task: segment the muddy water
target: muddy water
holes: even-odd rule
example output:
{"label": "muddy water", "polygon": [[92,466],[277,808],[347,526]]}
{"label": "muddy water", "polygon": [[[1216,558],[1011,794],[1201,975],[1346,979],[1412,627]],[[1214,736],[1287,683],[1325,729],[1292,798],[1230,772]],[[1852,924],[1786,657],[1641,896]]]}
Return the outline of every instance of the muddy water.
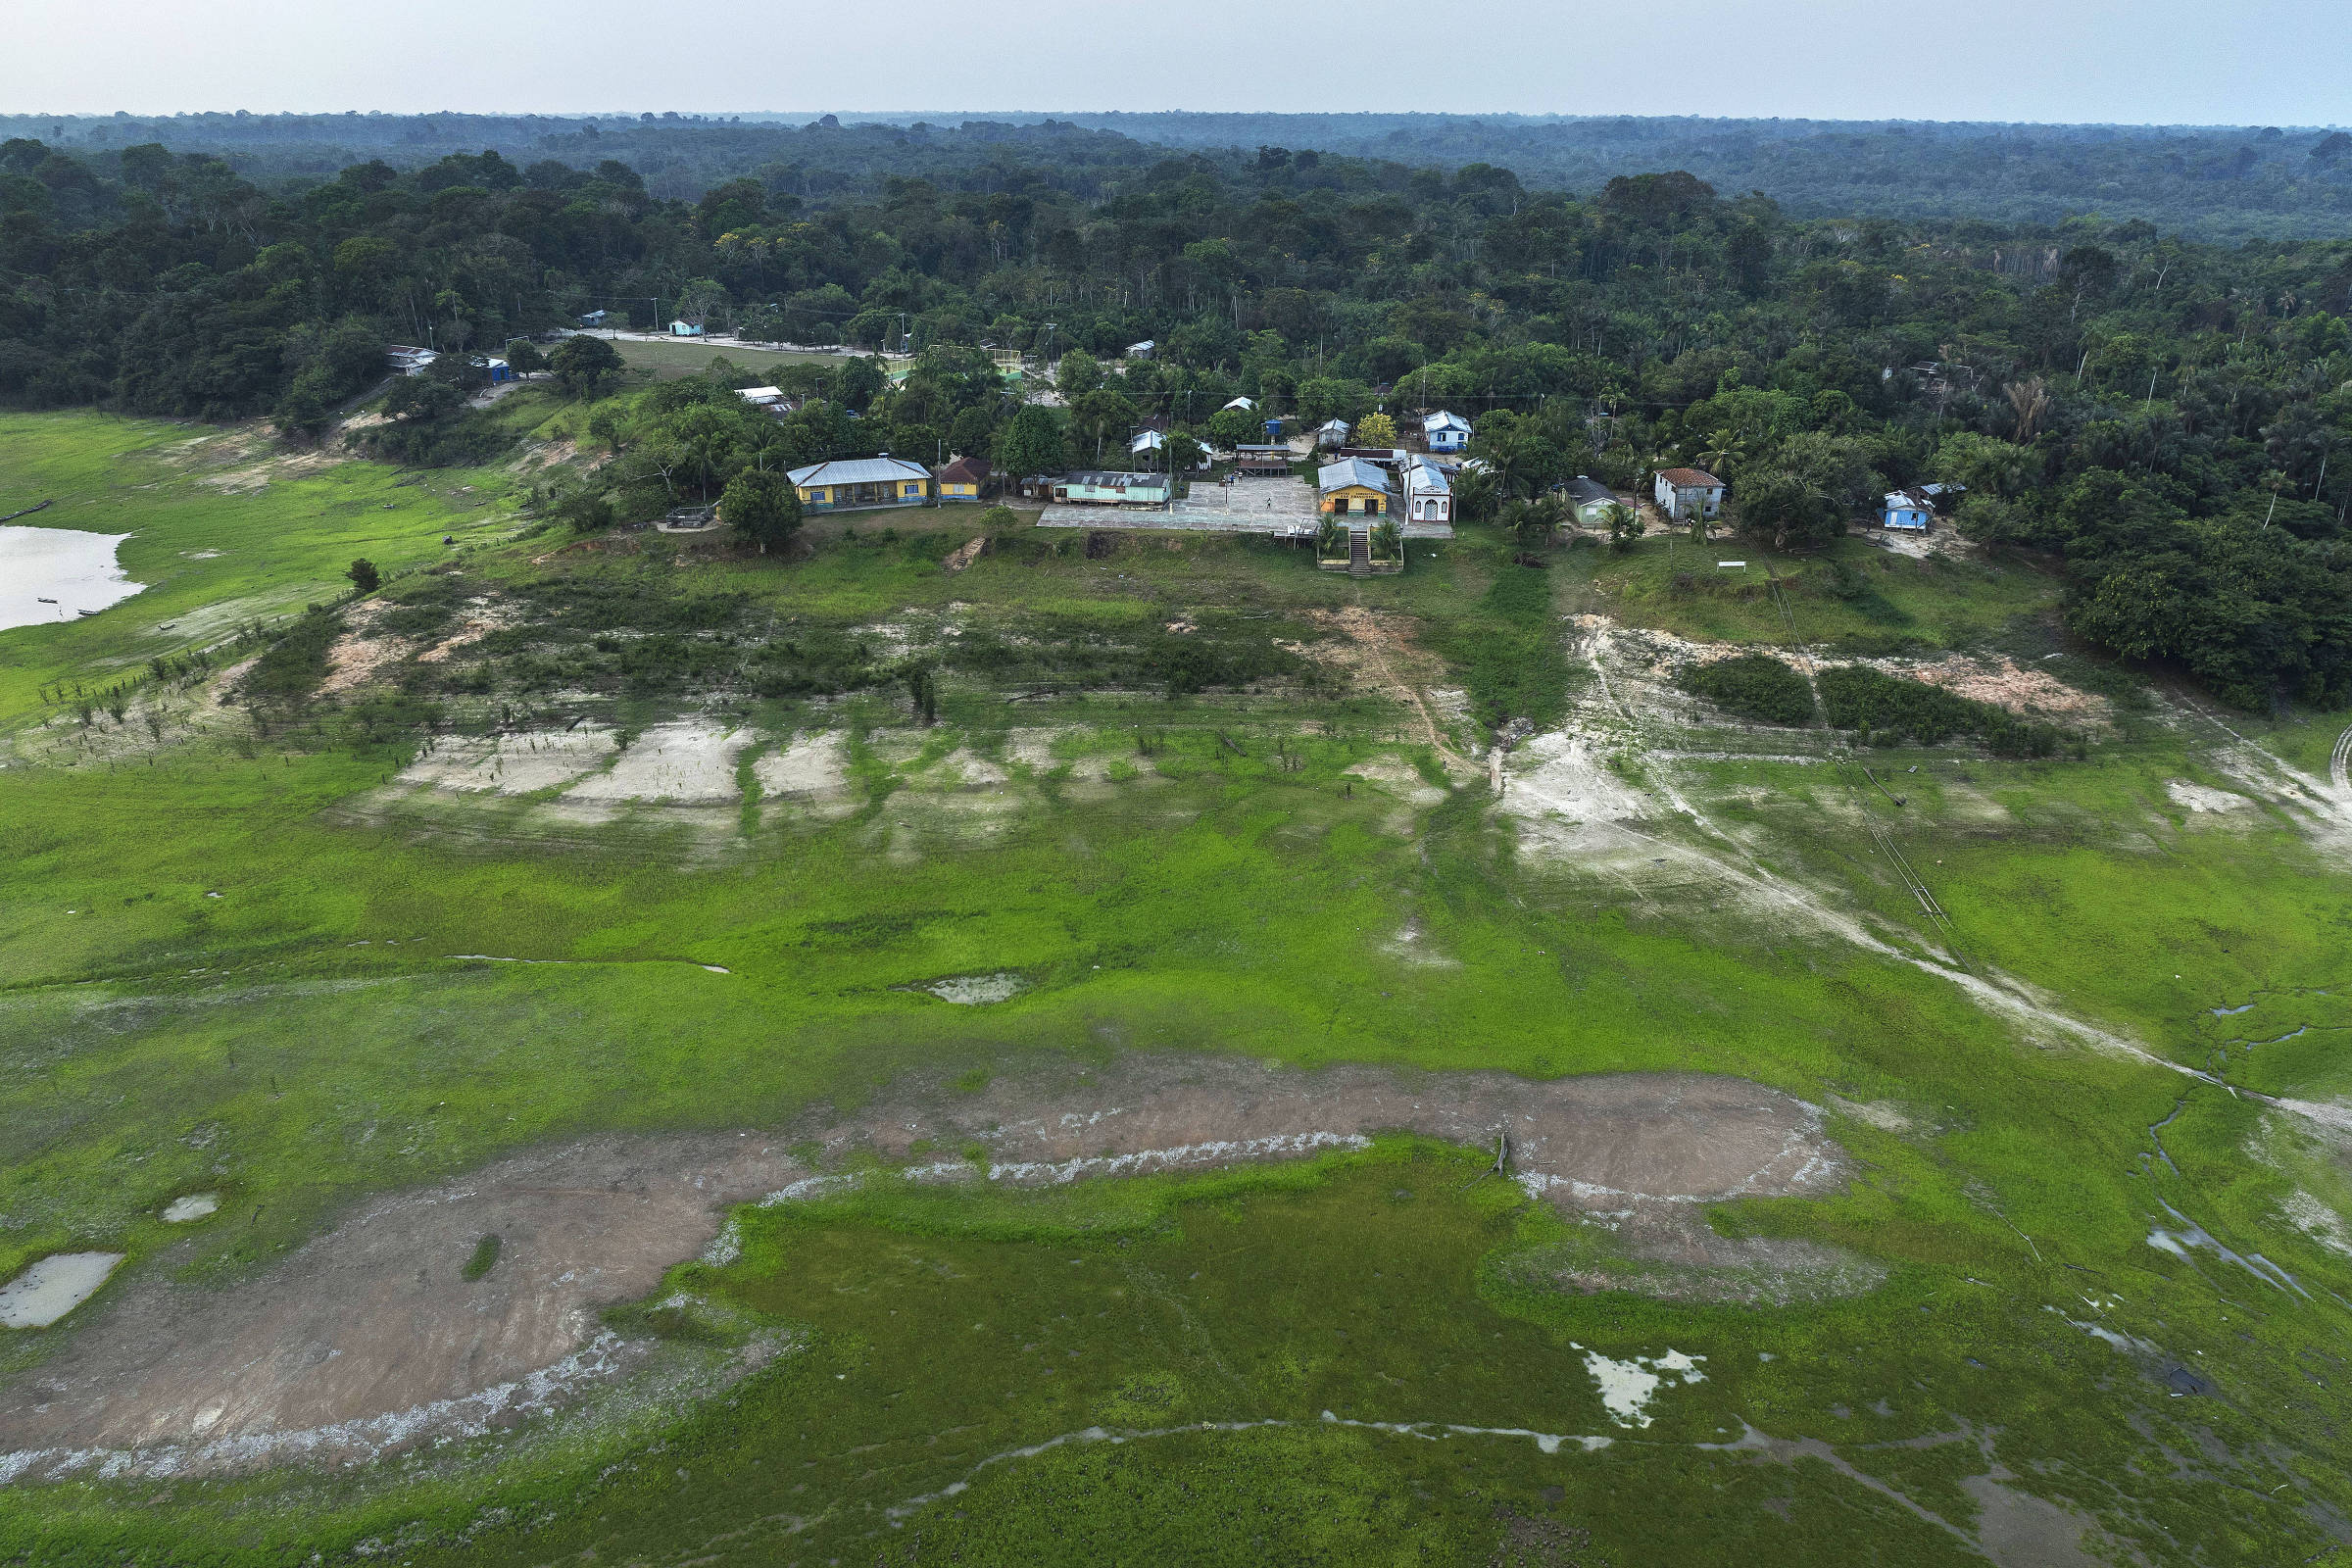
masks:
{"label": "muddy water", "polygon": [[58,528],[0,525],[0,629],[76,619],[80,611],[98,611],[141,591],[144,585],[129,580],[116,560],[117,548],[129,537]]}

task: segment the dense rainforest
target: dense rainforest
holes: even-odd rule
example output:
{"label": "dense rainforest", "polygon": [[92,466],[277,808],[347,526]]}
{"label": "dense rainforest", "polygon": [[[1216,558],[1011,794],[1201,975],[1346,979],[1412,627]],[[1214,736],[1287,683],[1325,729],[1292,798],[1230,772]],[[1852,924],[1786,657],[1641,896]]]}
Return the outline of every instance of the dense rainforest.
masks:
{"label": "dense rainforest", "polygon": [[[681,315],[765,340],[912,349],[916,369],[896,389],[865,360],[775,372],[812,400],[783,425],[688,390],[660,389],[609,444],[689,454],[705,489],[752,464],[872,450],[985,449],[1025,472],[1051,457],[1093,462],[1147,414],[1202,434],[1235,392],[1307,419],[1448,407],[1475,416],[1494,494],[1465,498],[1473,512],[1539,505],[1555,479],[1585,470],[1623,487],[1671,463],[1706,464],[1731,480],[1737,524],[1787,548],[1821,541],[1869,512],[1885,486],[1937,479],[1965,487],[1957,521],[1976,537],[2063,559],[2076,631],[2131,659],[2176,662],[2231,702],[2352,700],[2352,555],[2343,539],[2352,432],[2352,243],[2328,239],[2197,243],[2141,220],[2019,224],[1970,219],[1793,217],[1768,196],[1728,197],[1690,172],[1616,174],[1586,195],[1537,190],[1491,162],[1446,170],[1281,148],[1173,155],[1104,131],[1059,126],[923,132],[869,126],[812,130],[834,160],[762,162],[667,196],[581,132],[579,156],[518,163],[494,150],[255,182],[218,158],[144,144],[97,152],[19,138],[0,145],[0,400],[216,418],[272,413],[299,439],[380,381],[384,342],[431,340],[461,378],[474,355],[600,308],[642,327]],[[385,455],[429,462],[467,417],[459,400],[400,388]],[[1022,407],[976,349],[986,343],[1063,361],[1063,408]],[[644,483],[566,503],[588,523],[650,495]],[[1129,344],[1151,338],[1153,358],[1105,370]],[[575,362],[566,385],[599,392],[594,366]],[[732,136],[732,128],[681,125],[681,138]]]}
{"label": "dense rainforest", "polygon": [[1380,113],[1303,114],[1180,112],[964,115],[713,116],[650,113],[576,117],[472,114],[0,116],[0,138],[33,137],[63,149],[103,154],[149,142],[220,157],[248,178],[321,177],[376,157],[403,169],[491,148],[519,165],[550,158],[586,167],[607,156],[631,164],[657,197],[697,197],[707,185],[769,165],[830,189],[894,173],[933,176],[995,160],[1146,164],[1171,148],[1227,159],[1276,145],[1449,171],[1479,161],[1508,168],[1531,188],[1589,192],[1628,170],[1686,169],[1724,191],[1762,190],[1794,216],[1943,217],[2050,224],[2086,212],[2206,239],[2330,237],[2352,232],[2352,135],[2330,127],[2124,125]]}

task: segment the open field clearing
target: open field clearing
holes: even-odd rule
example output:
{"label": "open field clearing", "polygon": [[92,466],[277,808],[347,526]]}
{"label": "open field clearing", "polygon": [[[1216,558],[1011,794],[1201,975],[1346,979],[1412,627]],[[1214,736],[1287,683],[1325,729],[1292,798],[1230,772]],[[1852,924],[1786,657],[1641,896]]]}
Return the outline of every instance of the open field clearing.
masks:
{"label": "open field clearing", "polygon": [[[512,471],[295,463],[214,430],[57,416],[7,423],[0,512],[54,494],[57,526],[116,532],[139,593],[91,618],[0,633],[0,1560],[53,1563],[1045,1562],[1202,1561],[2260,1563],[2309,1560],[2352,1537],[2343,1392],[2352,1347],[2352,1073],[2346,1066],[2352,797],[2331,769],[2337,715],[2236,715],[2067,645],[2041,566],[2001,557],[1895,558],[1855,541],[1747,579],[1679,585],[1669,543],[1550,549],[1531,570],[1494,528],[1413,548],[1402,575],[1351,581],[1264,540],[1060,537],[1016,523],[950,573],[981,527],[967,513],[843,518],[788,556],[635,534],[512,536]],[[1690,672],[1763,651],[1803,706],[1742,716]],[[1941,694],[1863,738],[1813,701],[1880,678]],[[203,648],[216,655],[84,713],[72,692]],[[339,573],[360,554],[400,574],[348,605]]]}

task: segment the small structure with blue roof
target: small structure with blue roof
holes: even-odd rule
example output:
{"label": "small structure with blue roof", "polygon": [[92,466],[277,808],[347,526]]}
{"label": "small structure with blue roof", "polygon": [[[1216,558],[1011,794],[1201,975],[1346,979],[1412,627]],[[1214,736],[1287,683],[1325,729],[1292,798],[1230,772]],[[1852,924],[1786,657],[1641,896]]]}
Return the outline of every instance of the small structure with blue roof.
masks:
{"label": "small structure with blue roof", "polygon": [[1423,424],[1426,446],[1430,452],[1458,452],[1465,448],[1474,431],[1469,420],[1446,410],[1424,416]]}

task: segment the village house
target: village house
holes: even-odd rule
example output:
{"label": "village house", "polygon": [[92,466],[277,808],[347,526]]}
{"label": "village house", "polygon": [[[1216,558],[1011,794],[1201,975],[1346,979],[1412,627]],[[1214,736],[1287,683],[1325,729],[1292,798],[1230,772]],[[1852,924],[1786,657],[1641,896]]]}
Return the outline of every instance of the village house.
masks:
{"label": "village house", "polygon": [[1683,520],[1692,516],[1712,518],[1719,514],[1726,487],[1721,480],[1703,470],[1686,467],[1659,469],[1654,478],[1654,500],[1660,511],[1670,519]]}
{"label": "village house", "polygon": [[1448,479],[1443,466],[1417,454],[1402,466],[1405,518],[1415,522],[1450,523],[1453,519],[1453,500]]}
{"label": "village house", "polygon": [[1105,471],[1081,471],[1063,475],[1054,481],[1052,499],[1058,503],[1108,505],[1139,505],[1165,506],[1169,499],[1169,477],[1163,473]]}
{"label": "village house", "polygon": [[1377,514],[1391,511],[1393,497],[1387,472],[1365,460],[1349,458],[1322,466],[1318,471],[1319,511],[1333,514]]}
{"label": "village house", "polygon": [[1900,531],[1921,532],[1930,531],[1934,518],[1934,506],[1930,499],[1910,489],[1886,493],[1880,521],[1884,528]]}
{"label": "village house", "polygon": [[1147,361],[1152,359],[1156,349],[1155,340],[1147,339],[1127,346],[1123,356],[1128,360]]}
{"label": "village house", "polygon": [[1453,502],[1449,479],[1445,468],[1437,464],[1418,459],[1405,464],[1401,469],[1405,516],[1412,521],[1449,524],[1453,517]]}
{"label": "village house", "polygon": [[1318,447],[1328,449],[1340,449],[1346,446],[1351,432],[1351,425],[1344,419],[1334,417],[1317,428],[1315,440]]}
{"label": "village house", "polygon": [[1598,528],[1606,526],[1610,507],[1621,504],[1615,493],[1607,486],[1588,476],[1580,475],[1565,482],[1559,488],[1579,525],[1588,528]]}
{"label": "village house", "polygon": [[1236,466],[1242,473],[1273,476],[1289,474],[1296,456],[1287,445],[1261,444],[1245,444],[1236,448]]}
{"label": "village house", "polygon": [[830,461],[789,470],[787,475],[805,508],[821,511],[922,505],[928,498],[930,475],[923,466],[884,454],[872,458]]}
{"label": "village house", "polygon": [[704,335],[703,324],[676,319],[670,323],[670,335],[677,337],[699,337]]}
{"label": "village house", "polygon": [[1423,423],[1425,445],[1430,452],[1458,452],[1465,448],[1474,432],[1470,420],[1446,411],[1440,411],[1425,416]]}
{"label": "village house", "polygon": [[990,483],[992,468],[987,460],[969,456],[960,456],[933,471],[937,494],[943,502],[976,502],[982,498]]}

